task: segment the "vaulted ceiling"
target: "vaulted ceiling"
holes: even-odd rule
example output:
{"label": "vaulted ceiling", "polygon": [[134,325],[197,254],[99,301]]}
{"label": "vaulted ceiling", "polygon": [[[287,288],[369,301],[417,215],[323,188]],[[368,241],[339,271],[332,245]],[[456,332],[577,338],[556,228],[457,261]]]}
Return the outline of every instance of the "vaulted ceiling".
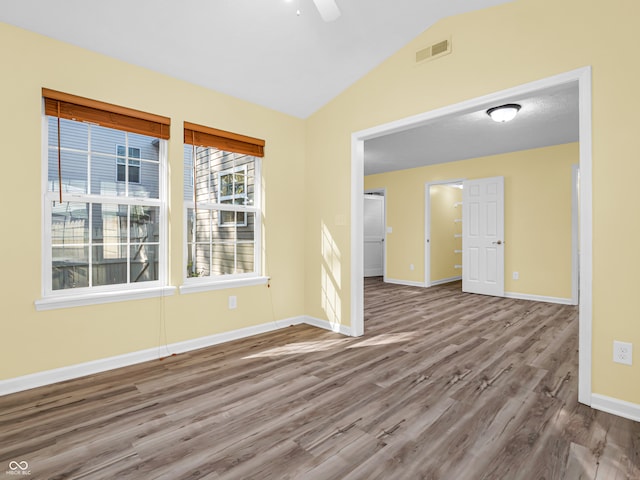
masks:
{"label": "vaulted ceiling", "polygon": [[[325,23],[311,0],[0,0],[0,20],[29,30],[301,118],[308,117],[433,24],[444,17],[506,3],[510,0],[335,0],[341,14],[336,20]],[[500,125],[490,122],[484,111],[468,112],[405,131],[367,141],[365,145],[365,170],[368,174],[563,143],[577,140],[577,89],[575,85],[516,100],[524,105],[516,122]]]}
{"label": "vaulted ceiling", "polygon": [[312,0],[0,0],[0,21],[98,52],[301,118],[306,118],[422,32],[444,17],[505,3],[510,0],[335,0],[342,15],[333,22],[323,22]]}

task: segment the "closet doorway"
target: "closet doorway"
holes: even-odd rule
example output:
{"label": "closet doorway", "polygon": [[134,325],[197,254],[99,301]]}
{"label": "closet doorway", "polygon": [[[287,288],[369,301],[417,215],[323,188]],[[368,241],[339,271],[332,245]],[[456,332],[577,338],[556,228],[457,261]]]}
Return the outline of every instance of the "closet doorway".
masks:
{"label": "closet doorway", "polygon": [[424,286],[426,287],[458,281],[462,279],[462,221],[463,211],[462,207],[463,179],[453,179],[442,181],[425,183],[425,247]]}
{"label": "closet doorway", "polygon": [[385,276],[385,239],[386,233],[385,190],[374,190],[365,192],[364,197],[364,244],[363,248],[364,252],[364,277]]}

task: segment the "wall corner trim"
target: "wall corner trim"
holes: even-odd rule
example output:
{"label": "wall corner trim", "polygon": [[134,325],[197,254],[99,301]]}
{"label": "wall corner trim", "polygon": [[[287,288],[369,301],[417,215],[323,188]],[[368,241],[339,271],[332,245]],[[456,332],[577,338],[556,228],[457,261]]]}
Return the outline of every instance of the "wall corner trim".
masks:
{"label": "wall corner trim", "polygon": [[598,410],[615,415],[639,422],[640,422],[640,404],[637,404],[614,398],[599,394],[592,393],[591,398],[591,407]]}
{"label": "wall corner trim", "polygon": [[344,325],[339,323],[329,321],[316,318],[317,317],[305,316],[304,319],[304,323],[308,324],[308,325],[327,330],[347,336],[354,336],[350,327]]}

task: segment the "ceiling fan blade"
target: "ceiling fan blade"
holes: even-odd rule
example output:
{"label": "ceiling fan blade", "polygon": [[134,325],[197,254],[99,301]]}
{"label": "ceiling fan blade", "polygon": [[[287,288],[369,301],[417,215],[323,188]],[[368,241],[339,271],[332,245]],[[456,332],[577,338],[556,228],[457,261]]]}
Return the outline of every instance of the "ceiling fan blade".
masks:
{"label": "ceiling fan blade", "polygon": [[326,22],[331,22],[335,20],[340,17],[341,13],[335,1],[336,0],[313,0],[322,18]]}

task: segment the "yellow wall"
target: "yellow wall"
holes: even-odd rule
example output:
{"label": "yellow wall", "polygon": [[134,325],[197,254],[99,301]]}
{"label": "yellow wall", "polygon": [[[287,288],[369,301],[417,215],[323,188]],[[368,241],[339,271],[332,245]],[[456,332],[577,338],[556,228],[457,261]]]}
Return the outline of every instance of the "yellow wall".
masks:
{"label": "yellow wall", "polygon": [[430,281],[435,282],[461,276],[463,270],[454,267],[462,264],[462,254],[455,251],[462,249],[462,238],[454,236],[462,234],[462,223],[454,220],[462,220],[462,208],[458,203],[462,201],[462,190],[448,185],[434,185],[429,188],[430,202]]}
{"label": "yellow wall", "polygon": [[[578,143],[561,145],[399,171],[365,177],[365,189],[386,188],[387,224],[393,227],[393,233],[387,235],[387,277],[419,283],[424,280],[424,187],[427,182],[500,176],[505,176],[505,292],[570,299],[571,295],[571,215],[572,165],[577,164],[579,158]],[[445,227],[453,223],[452,202],[448,202],[449,210],[435,216]],[[432,260],[438,268],[446,268],[451,262],[451,256],[446,257],[442,264],[438,258],[439,251],[432,250]],[[455,276],[455,271],[436,277],[432,268],[433,280]],[[446,200],[436,200],[436,206],[444,210]],[[512,280],[512,271],[519,271],[519,280]],[[417,266],[413,272],[408,269],[410,262]],[[456,232],[452,228],[442,240]],[[458,190],[450,187],[437,187],[452,190]],[[413,205],[411,209],[402,208],[407,205]],[[436,241],[431,248],[438,248]]]}
{"label": "yellow wall", "polygon": [[[296,200],[304,197],[304,122],[212,91],[0,23],[0,63],[3,67],[0,77],[2,156],[5,170],[3,186],[0,190],[2,234],[0,238],[2,255],[0,335],[0,380],[136,351],[240,328],[302,315],[304,294],[303,203]],[[180,286],[183,273],[183,157],[182,130],[183,120],[265,139],[266,151],[263,168],[265,190],[264,223],[266,273],[272,277],[271,288],[260,286],[193,294],[179,294],[161,299],[150,299],[39,312],[34,309],[34,301],[41,297],[41,87],[48,88],[170,117],[172,122],[169,145],[170,211],[170,285]],[[227,308],[227,295],[238,295],[238,309],[231,311]]]}
{"label": "yellow wall", "polygon": [[[612,0],[606,3],[593,0],[517,0],[511,3],[441,20],[304,122],[136,67],[4,25],[0,25],[1,96],[3,112],[0,118],[5,176],[2,192],[2,275],[0,285],[3,314],[0,323],[1,379],[156,346],[164,336],[162,326],[166,324],[166,340],[173,342],[303,313],[350,324],[350,184],[351,136],[353,132],[589,65],[593,73],[593,392],[640,404],[640,362],[631,367],[611,363],[613,339],[640,345],[640,329],[636,274],[640,261],[636,238],[640,230],[640,216],[635,214],[635,193],[640,164],[636,157],[640,148],[640,94],[640,61],[638,56],[640,3],[634,0]],[[173,122],[169,154],[171,186],[170,211],[170,283],[179,285],[182,274],[181,123],[185,120],[267,139],[265,232],[268,268],[273,286],[207,293],[36,313],[32,302],[40,296],[41,232],[40,177],[41,161],[40,90],[43,86],[171,117]],[[432,42],[452,38],[453,54],[416,67],[414,53]],[[227,294],[238,294],[239,309],[232,312],[225,310]]]}
{"label": "yellow wall", "polygon": [[[441,20],[308,119],[306,154],[306,268],[305,309],[308,315],[325,317],[321,304],[321,261],[319,250],[322,225],[328,227],[342,256],[341,285],[336,295],[341,299],[341,322],[350,323],[350,284],[349,223],[339,222],[350,213],[351,133],[586,66],[592,66],[593,138],[593,353],[592,384],[593,392],[640,404],[640,361],[631,367],[612,363],[612,343],[614,339],[640,344],[640,306],[637,301],[636,273],[640,264],[640,249],[636,247],[640,224],[640,215],[635,214],[637,180],[640,176],[640,162],[637,158],[640,147],[640,94],[640,58],[637,54],[640,35],[636,20],[640,17],[640,2],[633,0],[614,0],[605,3],[593,0],[517,0],[510,3]],[[415,51],[449,36],[452,40],[452,54],[416,67]]]}

